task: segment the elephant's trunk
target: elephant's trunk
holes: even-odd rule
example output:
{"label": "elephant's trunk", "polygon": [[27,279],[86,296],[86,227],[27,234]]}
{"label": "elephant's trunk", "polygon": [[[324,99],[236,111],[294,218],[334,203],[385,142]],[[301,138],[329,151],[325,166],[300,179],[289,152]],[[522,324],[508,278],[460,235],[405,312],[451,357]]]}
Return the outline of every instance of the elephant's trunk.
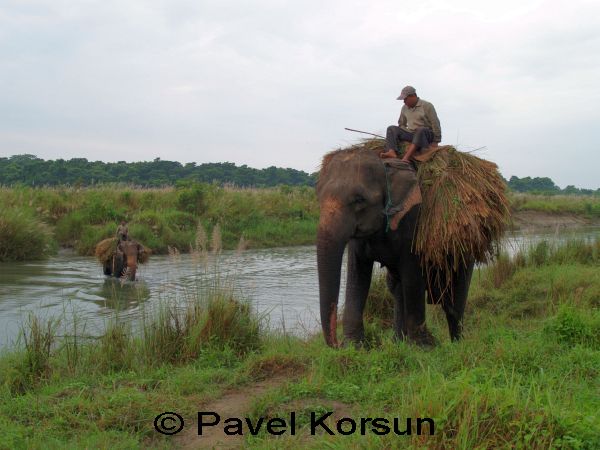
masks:
{"label": "elephant's trunk", "polygon": [[317,260],[319,279],[320,310],[322,327],[326,344],[332,347],[337,347],[338,343],[336,334],[337,324],[337,307],[340,287],[341,267],[344,248],[351,234],[349,223],[344,221],[339,206],[333,209],[324,207],[321,203],[321,218],[317,238]]}
{"label": "elephant's trunk", "polygon": [[127,258],[127,265],[128,279],[132,281],[135,281],[137,266],[137,255],[128,255]]}

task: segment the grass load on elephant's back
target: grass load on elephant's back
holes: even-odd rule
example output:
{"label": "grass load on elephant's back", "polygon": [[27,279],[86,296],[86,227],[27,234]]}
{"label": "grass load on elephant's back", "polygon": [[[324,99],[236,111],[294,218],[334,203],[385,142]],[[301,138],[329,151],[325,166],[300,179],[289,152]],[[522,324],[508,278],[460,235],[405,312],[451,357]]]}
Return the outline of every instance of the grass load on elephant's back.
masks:
{"label": "grass load on elephant's back", "polygon": [[[111,260],[116,253],[117,245],[117,238],[113,237],[114,238],[108,238],[101,241],[96,244],[94,253],[98,261],[103,264]],[[138,258],[137,262],[141,264],[145,264],[149,259],[152,252],[150,248],[145,247],[144,245],[140,243],[143,251],[138,252]]]}
{"label": "grass load on elephant's back", "polygon": [[[455,269],[461,260],[469,255],[475,258],[476,262],[488,262],[494,253],[494,247],[503,235],[509,223],[510,217],[510,209],[506,191],[507,187],[495,164],[467,153],[461,152],[450,146],[441,146],[422,162],[417,162],[417,176],[422,196],[422,200],[417,234],[415,240],[415,248],[425,263],[432,264],[447,270]],[[385,150],[385,141],[381,139],[369,139],[349,148],[354,149],[364,148],[378,153]],[[448,254],[453,255],[454,260],[449,262],[446,258]]]}
{"label": "grass load on elephant's back", "polygon": [[0,262],[9,261],[13,261],[36,260],[44,258],[55,252],[57,246],[53,240],[52,235],[47,225],[35,218],[34,214],[27,209],[19,208],[2,208],[0,211]]}

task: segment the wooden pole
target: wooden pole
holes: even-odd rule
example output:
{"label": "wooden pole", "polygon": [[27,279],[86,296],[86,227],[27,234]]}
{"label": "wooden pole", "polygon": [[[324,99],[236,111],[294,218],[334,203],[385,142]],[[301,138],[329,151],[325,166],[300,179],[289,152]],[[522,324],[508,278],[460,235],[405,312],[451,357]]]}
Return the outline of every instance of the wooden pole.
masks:
{"label": "wooden pole", "polygon": [[384,137],[373,133],[367,132],[362,131],[349,128],[345,128],[345,130],[356,132],[373,136],[384,139],[386,138]]}

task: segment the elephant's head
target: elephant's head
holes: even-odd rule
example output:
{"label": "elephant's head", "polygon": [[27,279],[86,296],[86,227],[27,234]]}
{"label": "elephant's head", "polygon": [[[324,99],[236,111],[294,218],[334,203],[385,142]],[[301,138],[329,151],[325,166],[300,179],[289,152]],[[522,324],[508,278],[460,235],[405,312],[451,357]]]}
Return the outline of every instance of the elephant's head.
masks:
{"label": "elephant's head", "polygon": [[[317,254],[321,319],[325,340],[328,345],[337,346],[336,330],[337,326],[337,307],[339,292],[342,257],[346,245],[351,238],[367,237],[385,230],[386,222],[384,210],[389,190],[384,165],[377,152],[365,149],[351,149],[333,152],[325,156],[317,185],[317,194],[320,206],[320,217],[317,240]],[[398,171],[393,180],[395,204],[403,203],[402,196],[408,196],[416,185],[416,173],[407,166],[408,170]]]}
{"label": "elephant's head", "polygon": [[126,274],[128,278],[133,281],[135,280],[138,259],[140,254],[143,250],[142,246],[138,243],[131,240],[119,242],[118,246],[118,250],[122,252],[124,256],[125,260]]}

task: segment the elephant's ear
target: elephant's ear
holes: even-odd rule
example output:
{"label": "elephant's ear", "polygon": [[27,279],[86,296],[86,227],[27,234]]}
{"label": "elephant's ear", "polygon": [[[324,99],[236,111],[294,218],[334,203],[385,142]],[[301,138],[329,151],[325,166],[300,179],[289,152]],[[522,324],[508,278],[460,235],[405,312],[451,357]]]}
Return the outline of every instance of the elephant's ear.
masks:
{"label": "elephant's ear", "polygon": [[390,229],[396,230],[400,221],[412,207],[421,203],[422,199],[421,193],[416,176],[416,172],[410,164],[396,159],[391,159],[389,162],[385,160],[386,169],[388,174],[390,199],[387,200],[391,204],[386,213],[389,217],[393,217],[390,221]]}
{"label": "elephant's ear", "polygon": [[419,183],[415,183],[408,195],[405,202],[402,205],[402,209],[396,213],[395,213],[390,222],[390,227],[394,232],[397,228],[400,221],[412,207],[422,203],[422,197],[420,188],[418,184]]}

